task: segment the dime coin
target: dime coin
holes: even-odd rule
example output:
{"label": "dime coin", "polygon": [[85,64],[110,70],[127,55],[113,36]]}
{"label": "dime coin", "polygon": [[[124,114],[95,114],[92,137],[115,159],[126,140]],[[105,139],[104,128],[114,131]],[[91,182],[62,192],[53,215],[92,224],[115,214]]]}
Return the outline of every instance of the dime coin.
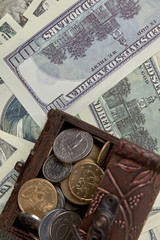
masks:
{"label": "dime coin", "polygon": [[76,161],[80,160],[88,155],[92,148],[93,144],[93,140],[92,136],[88,132],[82,131],[78,129],[72,128],[65,130],[58,135],[55,140],[53,145],[53,149],[54,153],[60,161],[68,163],[76,162]]}
{"label": "dime coin", "polygon": [[62,239],[69,240],[75,240],[74,235],[73,237],[72,231],[73,225],[77,228],[79,227],[82,221],[78,214],[74,212],[71,212],[67,211],[58,215],[53,222],[52,226],[51,227],[51,239],[54,240],[64,240]]}
{"label": "dime coin", "polygon": [[21,226],[29,232],[33,233],[37,235],[38,234],[38,230],[41,219],[34,215],[30,213],[26,212],[22,212],[18,214],[17,219],[20,223]]}
{"label": "dime coin", "polygon": [[58,201],[57,208],[61,208],[61,209],[65,207],[65,198],[60,188],[56,186],[55,187],[57,191],[58,197]]}
{"label": "dime coin", "polygon": [[84,163],[75,165],[69,177],[69,187],[71,191],[72,194],[76,197],[81,200],[87,201],[92,200],[94,196],[98,186],[101,179],[104,174],[103,170],[96,164],[94,163],[89,163],[88,162]]}
{"label": "dime coin", "polygon": [[56,208],[57,204],[57,192],[55,188],[48,180],[40,178],[33,178],[23,184],[19,191],[18,196],[18,203],[21,210],[21,211],[28,212],[37,216],[41,218],[45,215],[52,210]]}
{"label": "dime coin", "polygon": [[88,201],[84,201],[75,197],[71,192],[69,188],[68,181],[69,181],[69,177],[65,179],[60,183],[60,186],[65,197],[71,202],[78,205],[85,205],[89,203],[91,201],[86,202]]}
{"label": "dime coin", "polygon": [[55,218],[61,213],[65,211],[64,209],[56,209],[50,212],[46,215],[44,217],[41,221],[41,224],[40,222],[38,233],[40,240],[51,240],[50,233],[52,224]]}
{"label": "dime coin", "polygon": [[71,164],[67,164],[60,161],[59,160],[55,155],[52,155],[48,157],[44,163],[42,169],[43,174],[46,179],[52,182],[56,183],[61,181],[69,175],[71,171],[72,167],[72,165]]}
{"label": "dime coin", "polygon": [[102,166],[106,160],[108,155],[111,144],[109,141],[107,141],[102,148],[98,156],[97,160],[97,164],[100,166]]}

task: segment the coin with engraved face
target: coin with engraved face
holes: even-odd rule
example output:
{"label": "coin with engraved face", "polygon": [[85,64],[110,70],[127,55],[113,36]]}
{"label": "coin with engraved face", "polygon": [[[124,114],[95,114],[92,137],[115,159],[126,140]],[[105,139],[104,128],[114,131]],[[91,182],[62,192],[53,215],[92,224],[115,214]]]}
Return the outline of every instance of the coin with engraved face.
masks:
{"label": "coin with engraved face", "polygon": [[67,177],[67,178],[63,180],[60,184],[60,186],[65,197],[71,202],[78,205],[86,205],[91,201],[86,202],[88,201],[84,201],[75,197],[71,192],[69,188],[69,184],[68,186],[69,181],[69,177]]}
{"label": "coin with engraved face", "polygon": [[45,215],[52,210],[56,208],[57,204],[57,192],[55,188],[48,180],[40,178],[33,178],[23,184],[19,191],[18,196],[18,203],[21,210],[21,211],[28,212],[37,216],[41,218]]}
{"label": "coin with engraved face", "polygon": [[40,240],[51,240],[51,236],[50,231],[51,233],[51,227],[54,220],[60,213],[65,212],[65,210],[63,209],[56,209],[50,212],[46,215],[44,217],[41,221],[40,225],[39,226],[38,234],[40,238]]}
{"label": "coin with engraved face", "polygon": [[101,179],[104,174],[103,170],[96,164],[91,162],[88,162],[84,163],[83,159],[81,165],[79,161],[77,164],[75,164],[69,177],[69,187],[71,191],[71,192],[75,197],[85,201],[86,200],[87,201],[92,200],[99,185]]}
{"label": "coin with engraved face", "polygon": [[37,235],[38,234],[38,230],[41,219],[34,215],[30,213],[26,212],[22,212],[18,214],[17,219],[19,222],[23,229],[27,230],[27,231]]}
{"label": "coin with engraved face", "polygon": [[59,160],[55,155],[50,155],[45,161],[42,168],[42,171],[45,178],[50,181],[56,183],[61,181],[69,175],[71,171],[72,167],[72,165],[70,164],[64,163],[60,161]]}
{"label": "coin with engraved face", "polygon": [[60,161],[68,163],[76,162],[76,161],[80,160],[85,157],[89,154],[92,148],[93,144],[93,140],[92,136],[88,132],[82,131],[78,129],[72,128],[65,130],[58,135],[55,140],[53,145],[53,149],[54,153]]}
{"label": "coin with engraved face", "polygon": [[51,239],[54,240],[58,240],[62,239],[69,240],[75,240],[73,233],[72,234],[73,225],[77,228],[79,227],[82,221],[78,214],[74,212],[67,211],[60,214],[55,218],[51,227]]}

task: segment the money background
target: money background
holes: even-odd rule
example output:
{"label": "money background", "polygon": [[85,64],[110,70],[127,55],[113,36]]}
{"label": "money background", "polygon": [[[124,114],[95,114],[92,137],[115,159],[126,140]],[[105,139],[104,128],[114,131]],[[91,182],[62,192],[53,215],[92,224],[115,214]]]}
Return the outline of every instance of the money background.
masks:
{"label": "money background", "polygon": [[[12,20],[8,18],[7,22],[0,24],[0,50],[5,46],[5,42],[11,41],[14,36],[21,30],[20,27],[25,28],[25,25],[30,24],[32,27],[32,22],[36,18],[41,18],[45,12],[54,6],[56,9],[56,0],[47,0],[0,0],[0,16],[1,20],[6,17],[7,12],[12,18]],[[0,128],[1,130],[18,137],[32,142],[36,141],[39,135],[41,130],[24,107],[8,87],[7,87],[2,78],[0,78]],[[9,158],[15,150],[15,148],[10,148],[7,141],[2,139],[0,144],[1,154],[2,159],[9,159]],[[156,225],[155,229],[151,229],[140,236],[140,240],[145,239],[152,239],[156,240],[160,239],[160,228]],[[149,144],[144,147],[149,148],[154,151],[159,143],[159,139],[154,137],[153,141],[153,145]],[[83,112],[79,113],[79,117],[86,121],[89,119],[92,124],[94,119],[90,119],[86,113],[88,110],[84,109],[84,115]],[[0,239],[16,239],[3,233],[0,233]],[[155,123],[150,121],[149,125],[150,126],[143,130],[146,131],[149,129],[152,130],[152,126],[154,123],[158,129],[158,121]],[[139,115],[138,121],[144,126],[144,120],[143,113]],[[156,68],[160,67],[160,61],[157,60],[160,55],[158,52],[157,54],[158,57],[154,59],[157,65]],[[94,96],[90,102],[96,101],[95,95],[100,98],[102,94],[101,95],[98,91]],[[140,75],[137,69],[133,74],[135,79],[136,77],[138,79]],[[148,119],[153,112],[154,114],[154,110],[153,106],[147,115]],[[123,136],[114,128],[115,132],[114,133],[118,138]],[[154,99],[150,99],[150,103],[158,100],[156,97],[154,101],[155,94],[151,94]],[[156,121],[158,119],[158,115],[159,105],[155,114]],[[138,85],[135,82],[135,99],[137,93],[136,91]],[[106,86],[106,91],[111,92],[108,86]],[[118,112],[122,111],[124,113],[122,108],[118,108]],[[128,87],[128,94],[130,88],[128,84],[124,85]],[[127,90],[122,93],[127,96]],[[113,111],[113,115],[115,112],[115,120],[117,112]],[[84,106],[88,109],[88,104]],[[5,179],[0,179],[1,182],[5,180]],[[17,24],[19,24],[19,28],[17,28]],[[121,95],[120,89],[119,91],[119,95]],[[98,123],[97,125],[103,129]],[[134,91],[133,94],[132,100],[134,97]],[[144,99],[143,104],[146,103]],[[158,209],[159,207],[158,202],[157,207]],[[11,170],[8,175],[13,171]],[[145,93],[145,88],[143,88],[143,89]],[[77,113],[75,110],[75,116]],[[5,144],[8,147],[4,147]],[[157,220],[158,221],[160,217],[158,217]],[[135,1],[130,1],[133,3]],[[127,132],[129,128],[128,125]],[[109,132],[112,134],[114,132]],[[75,106],[76,109],[76,103]]]}

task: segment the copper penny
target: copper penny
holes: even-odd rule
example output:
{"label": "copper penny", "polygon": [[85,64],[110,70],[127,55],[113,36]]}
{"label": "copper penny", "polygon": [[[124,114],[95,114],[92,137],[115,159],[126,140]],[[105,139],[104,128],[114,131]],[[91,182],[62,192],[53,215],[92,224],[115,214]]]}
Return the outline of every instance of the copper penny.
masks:
{"label": "copper penny", "polygon": [[41,218],[47,214],[47,213],[56,208],[57,204],[57,192],[55,188],[48,180],[40,178],[33,178],[23,184],[19,191],[18,196],[18,203],[21,210],[22,211],[30,213],[35,215]]}
{"label": "copper penny", "polygon": [[94,196],[98,186],[101,179],[104,174],[103,170],[96,164],[87,162],[85,163],[75,165],[69,177],[69,187],[71,191],[72,194],[76,197],[81,200],[87,201],[92,200]]}
{"label": "copper penny", "polygon": [[68,128],[70,129],[65,130],[58,135],[55,140],[53,145],[53,149],[54,153],[60,161],[64,162],[69,163],[75,162],[80,160],[87,156],[90,152],[92,148],[93,144],[93,140],[92,136],[88,132],[82,131],[78,129],[72,128]]}

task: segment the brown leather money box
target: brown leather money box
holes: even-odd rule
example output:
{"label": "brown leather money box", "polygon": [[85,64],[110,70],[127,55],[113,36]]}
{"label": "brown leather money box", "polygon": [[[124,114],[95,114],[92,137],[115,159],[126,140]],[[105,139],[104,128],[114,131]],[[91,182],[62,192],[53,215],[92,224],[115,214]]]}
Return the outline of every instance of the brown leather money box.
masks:
{"label": "brown leather money box", "polygon": [[[4,231],[21,239],[32,240],[32,238],[16,221],[17,215],[21,212],[19,207],[17,198],[20,187],[27,181],[40,175],[41,169],[44,162],[50,153],[55,139],[60,132],[69,128],[79,128],[90,133],[92,135],[105,141],[110,141],[112,146],[109,154],[106,158],[103,168],[105,172],[94,198],[90,203],[87,209],[84,213],[82,224],[79,230],[73,228],[73,234],[75,239],[108,240],[106,239],[115,240],[137,240],[148,215],[151,210],[156,197],[160,189],[160,156],[153,153],[124,139],[119,139],[93,126],[59,110],[50,110],[46,124],[35,146],[31,151],[26,163],[22,167],[17,164],[16,168],[20,173],[12,193],[0,217],[0,228]],[[103,216],[106,215],[108,210],[102,202],[105,196],[114,196],[119,202],[119,207],[113,222],[103,222]],[[112,207],[112,212],[114,215],[114,202],[112,197],[107,200]],[[93,232],[97,234],[93,236]]]}

